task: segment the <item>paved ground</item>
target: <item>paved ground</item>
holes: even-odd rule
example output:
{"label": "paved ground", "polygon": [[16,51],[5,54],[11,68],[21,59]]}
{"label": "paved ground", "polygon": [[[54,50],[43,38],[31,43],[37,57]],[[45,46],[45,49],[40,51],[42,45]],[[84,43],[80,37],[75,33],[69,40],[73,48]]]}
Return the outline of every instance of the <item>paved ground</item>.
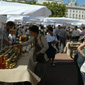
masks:
{"label": "paved ground", "polygon": [[38,64],[37,67],[37,75],[39,75],[42,79],[41,83],[38,85],[82,85],[82,81],[79,74],[78,75],[78,71],[77,67],[74,62],[73,59],[68,56],[66,55],[68,54],[62,54],[58,53],[57,55],[56,53],[55,60],[55,65],[56,63],[55,67],[54,67],[50,65],[52,64],[48,63],[42,65]]}
{"label": "paved ground", "polygon": [[55,59],[66,60],[72,60],[72,58],[65,53],[58,53],[55,55]]}
{"label": "paved ground", "polygon": [[[35,71],[37,75],[41,77],[41,82],[37,85],[83,85],[82,82],[80,75],[79,75],[77,67],[73,59],[68,56],[66,55],[68,54],[64,54],[58,53],[57,55],[56,53],[55,60],[55,67],[52,66],[49,62],[47,63],[41,64],[37,64],[36,69],[36,71]],[[30,83],[26,82],[25,81],[24,85],[32,85]],[[17,84],[13,84],[16,85],[23,85],[23,83],[15,83]]]}

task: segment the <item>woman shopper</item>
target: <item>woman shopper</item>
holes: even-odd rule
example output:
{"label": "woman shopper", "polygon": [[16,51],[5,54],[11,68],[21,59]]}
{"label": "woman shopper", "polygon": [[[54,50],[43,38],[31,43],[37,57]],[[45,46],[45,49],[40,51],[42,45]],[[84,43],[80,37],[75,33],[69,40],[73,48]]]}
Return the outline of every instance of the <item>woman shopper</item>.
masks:
{"label": "woman shopper", "polygon": [[[29,28],[30,33],[32,36],[32,38],[31,39],[27,41],[22,43],[23,44],[18,44],[14,46],[20,46],[21,47],[26,46],[30,44],[33,44],[34,48],[34,61],[36,61],[37,56],[42,53],[43,55],[44,53],[44,57],[45,61],[48,61],[48,57],[47,57],[45,52],[46,52],[49,47],[46,39],[42,34],[39,34],[39,30],[38,26],[34,25]],[[42,45],[41,43],[42,41]]]}
{"label": "woman shopper", "polygon": [[[46,52],[49,47],[49,46],[45,37],[41,34],[39,34],[39,30],[38,26],[34,25],[30,27],[29,26],[29,31],[32,36],[32,38],[31,39],[27,41],[22,43],[23,44],[18,44],[14,46],[18,46],[21,47],[26,46],[30,44],[33,44],[34,45],[34,49],[33,60],[36,62],[38,62],[37,66],[36,64],[35,72],[37,75],[41,77],[43,74],[43,66],[44,64],[43,63],[48,61],[49,59],[46,54],[45,52]],[[41,43],[42,43],[42,44],[41,45]]]}
{"label": "woman shopper", "polygon": [[50,61],[53,66],[55,65],[54,62],[54,60],[56,52],[56,43],[58,46],[58,40],[53,34],[53,28],[52,27],[48,27],[48,28],[47,41],[49,45],[49,48],[48,53],[47,53]]}
{"label": "woman shopper", "polygon": [[[79,51],[77,54],[77,62],[79,69],[80,71],[80,69],[83,64],[85,60],[85,41],[81,44],[80,45],[78,48],[78,52]],[[83,85],[85,85],[85,74],[81,72],[81,74],[83,81]]]}

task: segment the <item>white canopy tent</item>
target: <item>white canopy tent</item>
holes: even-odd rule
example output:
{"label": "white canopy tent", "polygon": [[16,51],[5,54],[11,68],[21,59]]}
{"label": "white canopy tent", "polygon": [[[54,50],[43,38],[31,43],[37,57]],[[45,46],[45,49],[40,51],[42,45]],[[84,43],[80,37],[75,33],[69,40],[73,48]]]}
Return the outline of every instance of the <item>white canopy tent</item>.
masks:
{"label": "white canopy tent", "polygon": [[50,15],[51,13],[51,11],[47,8],[45,6],[33,5],[25,4],[12,2],[8,2],[0,1],[0,15],[18,15],[31,16],[45,16],[46,17]]}
{"label": "white canopy tent", "polygon": [[62,17],[47,17],[46,19],[45,17],[43,21],[45,22],[49,22],[60,23],[66,23],[70,24],[73,23],[77,23],[81,21],[77,19],[68,18]]}
{"label": "white canopy tent", "polygon": [[43,23],[44,22],[43,24],[47,23],[54,23],[54,25],[59,24],[64,24],[62,25],[67,27],[72,25],[76,26],[74,25],[81,26],[81,24],[85,24],[85,20],[75,19],[62,17],[47,17],[43,19]]}
{"label": "white canopy tent", "polygon": [[21,22],[28,23],[26,22],[31,23],[41,24],[43,21],[41,20],[45,18],[43,17],[39,17],[27,16],[18,16],[14,15],[16,16],[8,15],[7,16],[7,21],[13,21],[17,23],[17,22]]}
{"label": "white canopy tent", "polygon": [[7,21],[5,22],[10,21],[14,21],[12,22],[18,21],[22,22],[23,20],[23,16],[11,15],[7,15]]}
{"label": "white canopy tent", "polygon": [[28,16],[24,16],[23,19],[23,21],[28,22],[29,21],[33,21],[38,22],[36,21],[40,22],[38,21],[42,22],[42,21],[45,17],[42,16],[42,17],[37,16],[39,17]]}
{"label": "white canopy tent", "polygon": [[53,25],[57,26],[57,24],[59,24],[64,25],[64,26],[68,24],[69,25],[75,25],[80,26],[81,24],[85,24],[85,20],[74,19],[70,18],[60,17],[40,17],[26,16],[12,16],[12,15],[8,17],[8,20],[11,20],[16,21],[14,20],[19,21],[20,20],[21,21],[31,23],[37,23],[35,24],[39,23],[37,24],[49,25]]}

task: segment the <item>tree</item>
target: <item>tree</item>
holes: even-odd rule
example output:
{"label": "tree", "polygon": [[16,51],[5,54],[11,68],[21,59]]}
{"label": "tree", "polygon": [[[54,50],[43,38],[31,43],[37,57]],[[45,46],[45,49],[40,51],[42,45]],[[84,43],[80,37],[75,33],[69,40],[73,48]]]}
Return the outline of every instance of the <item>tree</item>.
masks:
{"label": "tree", "polygon": [[35,0],[30,0],[33,1]]}
{"label": "tree", "polygon": [[36,1],[32,0],[31,1],[25,0],[24,3],[27,4],[36,4]]}
{"label": "tree", "polygon": [[52,14],[49,16],[54,17],[65,17],[66,16],[65,12],[66,14],[66,6],[63,4],[59,4],[56,2],[50,2],[52,3],[48,2],[44,2],[43,5],[44,6],[45,6],[49,9],[51,10]]}
{"label": "tree", "polygon": [[15,2],[17,0],[12,0],[12,2]]}
{"label": "tree", "polygon": [[36,1],[32,0],[31,2],[32,4],[36,4]]}
{"label": "tree", "polygon": [[16,1],[19,3],[22,1],[18,0]]}
{"label": "tree", "polygon": [[4,0],[2,1],[6,1],[8,0]]}

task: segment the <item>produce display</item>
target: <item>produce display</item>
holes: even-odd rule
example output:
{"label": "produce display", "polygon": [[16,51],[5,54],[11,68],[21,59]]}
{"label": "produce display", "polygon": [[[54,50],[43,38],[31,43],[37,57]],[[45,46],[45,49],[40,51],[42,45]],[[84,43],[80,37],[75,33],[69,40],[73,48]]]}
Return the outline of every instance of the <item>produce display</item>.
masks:
{"label": "produce display", "polygon": [[14,67],[16,65],[19,58],[20,53],[20,49],[16,47],[12,48],[10,47],[7,47],[3,48],[0,52],[0,69],[10,69]]}

